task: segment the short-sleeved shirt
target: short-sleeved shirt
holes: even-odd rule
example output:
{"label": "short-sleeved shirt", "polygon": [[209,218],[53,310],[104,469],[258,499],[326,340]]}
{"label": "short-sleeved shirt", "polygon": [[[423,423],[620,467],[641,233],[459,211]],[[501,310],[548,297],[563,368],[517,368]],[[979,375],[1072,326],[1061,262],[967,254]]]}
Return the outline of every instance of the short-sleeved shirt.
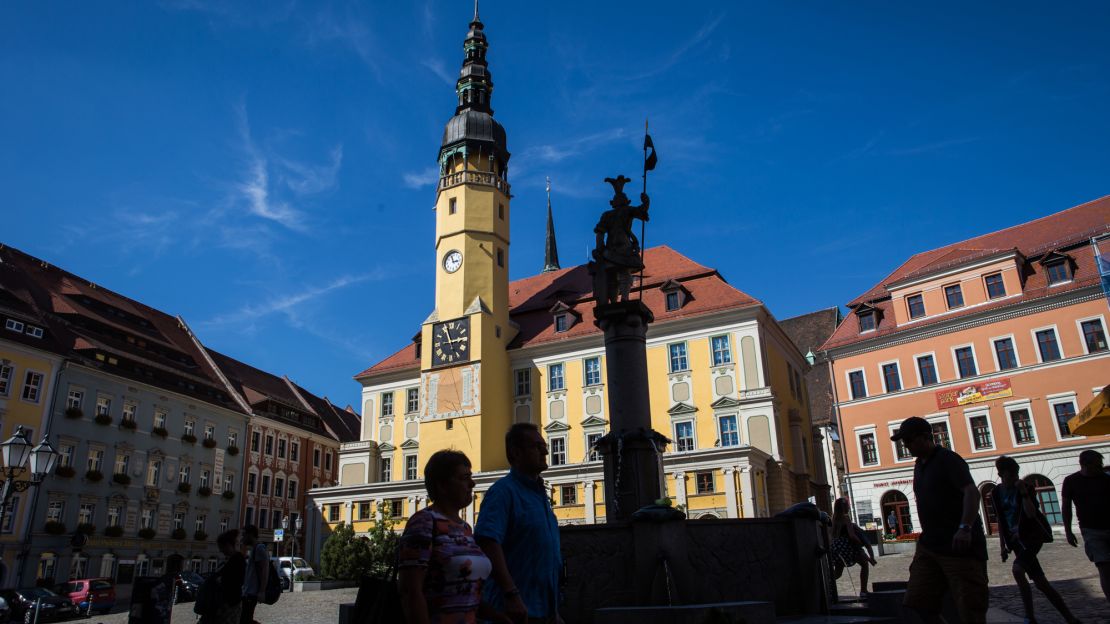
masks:
{"label": "short-sleeved shirt", "polygon": [[1066,477],[1063,482],[1062,489],[1063,496],[1071,499],[1075,504],[1080,528],[1103,530],[1110,530],[1110,476],[1103,472],[1093,476],[1085,476],[1079,471]]}
{"label": "short-sleeved shirt", "polygon": [[914,490],[922,531],[918,541],[919,545],[937,554],[952,556],[965,556],[987,560],[985,533],[981,522],[977,517],[971,526],[972,540],[970,550],[962,553],[952,551],[951,542],[962,521],[963,511],[963,491],[967,484],[974,485],[968,465],[959,455],[948,449],[938,445],[930,456],[917,459],[914,470]]}
{"label": "short-sleeved shirt", "polygon": [[474,624],[477,620],[477,611],[481,601],[483,582],[489,575],[492,568],[489,560],[477,545],[470,526],[464,521],[451,518],[429,507],[415,513],[408,521],[401,537],[398,568],[415,567],[427,567],[423,585],[424,598],[427,602],[430,621],[434,624]]}
{"label": "short-sleeved shirt", "polygon": [[[557,612],[560,574],[562,563],[558,524],[551,507],[547,492],[542,480],[532,478],[511,469],[509,475],[500,479],[492,485],[482,500],[475,530],[477,537],[490,539],[501,545],[510,573],[530,616],[534,618],[549,617]],[[504,601],[501,589],[497,583],[487,583],[484,598],[496,609],[503,610]]]}
{"label": "short-sleeved shirt", "polygon": [[258,595],[260,584],[260,580],[258,576],[258,563],[263,561],[266,567],[262,568],[268,572],[270,563],[270,555],[265,545],[257,542],[252,548],[251,552],[247,559],[247,564],[243,584],[243,595],[249,597],[254,597]]}

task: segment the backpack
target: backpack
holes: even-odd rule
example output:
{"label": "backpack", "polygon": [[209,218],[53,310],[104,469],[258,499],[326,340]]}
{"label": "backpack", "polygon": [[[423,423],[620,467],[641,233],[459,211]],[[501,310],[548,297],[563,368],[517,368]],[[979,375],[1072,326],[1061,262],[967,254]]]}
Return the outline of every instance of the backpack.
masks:
{"label": "backpack", "polygon": [[[282,584],[276,566],[271,558],[268,567],[268,578],[264,596],[262,602],[268,605],[273,605],[280,599],[282,592]],[[258,547],[266,548],[260,544],[256,544],[254,548],[251,552],[250,565],[254,565],[254,557]]]}
{"label": "backpack", "polygon": [[211,616],[215,615],[222,601],[222,597],[219,586],[221,581],[220,576],[222,571],[222,567],[221,570],[208,576],[197,590],[196,596],[193,609],[194,613],[201,616]]}

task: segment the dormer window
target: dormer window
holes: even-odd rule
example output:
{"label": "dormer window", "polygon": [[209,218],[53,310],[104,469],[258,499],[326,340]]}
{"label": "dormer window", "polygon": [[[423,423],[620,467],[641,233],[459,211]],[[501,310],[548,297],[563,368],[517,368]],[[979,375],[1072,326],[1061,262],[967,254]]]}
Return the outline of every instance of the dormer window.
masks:
{"label": "dormer window", "polygon": [[1072,277],[1069,264],[1065,259],[1062,258],[1045,264],[1045,268],[1049,285],[1054,285],[1071,281]]}
{"label": "dormer window", "polygon": [[663,291],[665,299],[665,307],[666,311],[675,311],[681,309],[689,299],[689,291],[684,288],[678,281],[672,279],[666,281],[660,286],[660,290]]}
{"label": "dormer window", "polygon": [[964,299],[962,293],[962,289],[960,284],[953,284],[944,287],[945,296],[948,309],[956,309],[964,306]]}
{"label": "dormer window", "polygon": [[924,303],[922,294],[918,293],[918,294],[911,295],[906,298],[907,307],[910,319],[918,319],[923,317],[926,315]]}
{"label": "dormer window", "polygon": [[876,320],[874,311],[870,310],[859,313],[858,317],[859,321],[860,333],[870,332],[876,330]]}
{"label": "dormer window", "polygon": [[561,333],[567,331],[568,327],[568,322],[566,314],[559,314],[554,317],[554,331],[557,333]]}
{"label": "dormer window", "polygon": [[555,333],[563,333],[567,331],[581,320],[580,316],[574,310],[570,305],[560,301],[553,306],[549,311],[553,316],[553,329]]}
{"label": "dormer window", "polygon": [[989,299],[996,299],[1006,296],[1006,290],[1001,273],[994,273],[984,277],[984,281]]}
{"label": "dormer window", "polygon": [[678,292],[670,292],[665,294],[666,300],[666,311],[672,311],[676,310],[680,308],[680,301]]}

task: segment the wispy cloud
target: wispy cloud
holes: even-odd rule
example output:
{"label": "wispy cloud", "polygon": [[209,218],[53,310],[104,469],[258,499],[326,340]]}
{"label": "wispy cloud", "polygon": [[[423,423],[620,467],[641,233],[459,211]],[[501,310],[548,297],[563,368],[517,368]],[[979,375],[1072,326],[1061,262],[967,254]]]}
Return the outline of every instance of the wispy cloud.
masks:
{"label": "wispy cloud", "polygon": [[454,86],[456,82],[456,76],[453,76],[450,71],[446,68],[445,64],[440,58],[427,58],[421,61],[422,65],[431,71],[444,82],[449,85]]}
{"label": "wispy cloud", "polygon": [[345,275],[321,285],[307,287],[301,291],[278,296],[259,304],[247,304],[234,311],[217,316],[201,322],[199,326],[210,327],[249,324],[265,317],[279,313],[296,320],[298,308],[308,303],[326,296],[331,293],[362,282],[384,279],[386,272],[382,270],[375,271],[358,275]]}
{"label": "wispy cloud", "polygon": [[307,195],[316,194],[332,190],[337,187],[337,175],[341,167],[343,158],[343,145],[334,146],[330,154],[330,162],[319,165],[307,164],[286,158],[280,158],[278,161],[285,171],[281,177],[282,182],[291,190],[298,195]]}
{"label": "wispy cloud", "polygon": [[238,26],[266,26],[287,20],[291,15],[296,5],[296,0],[265,0],[254,2],[240,2],[232,3],[219,0],[160,0],[158,3],[164,10],[205,14],[224,22]]}
{"label": "wispy cloud", "polygon": [[422,189],[430,186],[434,186],[439,180],[439,172],[438,168],[433,166],[419,172],[411,172],[403,174],[402,179],[405,186],[412,189]]}
{"label": "wispy cloud", "polygon": [[679,63],[688,53],[707,41],[723,20],[727,14],[721,13],[703,24],[692,36],[682,42],[672,50],[665,60],[654,67],[648,73],[647,71],[631,78],[635,80],[656,76],[669,70]]}
{"label": "wispy cloud", "polygon": [[570,158],[579,156],[596,148],[623,139],[629,135],[624,128],[612,128],[612,129],[569,139],[556,143],[533,145],[523,149],[518,159],[527,162],[542,163],[546,164],[557,163]]}
{"label": "wispy cloud", "polygon": [[910,156],[942,151],[948,148],[980,141],[982,137],[967,137],[965,138],[960,138],[944,140],[906,148],[897,148],[888,150],[887,154],[895,156]]}
{"label": "wispy cloud", "polygon": [[337,16],[329,5],[306,22],[308,41],[310,45],[318,45],[326,43],[337,43],[353,51],[380,81],[382,77],[381,63],[383,59],[382,50],[367,23],[348,6],[343,15]]}

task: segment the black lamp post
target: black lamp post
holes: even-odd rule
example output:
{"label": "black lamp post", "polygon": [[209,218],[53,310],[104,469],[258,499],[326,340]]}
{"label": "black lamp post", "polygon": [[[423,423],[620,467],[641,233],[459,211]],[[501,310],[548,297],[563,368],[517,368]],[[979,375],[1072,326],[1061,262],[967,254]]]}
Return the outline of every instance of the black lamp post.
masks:
{"label": "black lamp post", "polygon": [[298,535],[301,533],[303,526],[303,520],[301,515],[298,515],[295,521],[295,531],[293,535],[292,554],[295,558],[296,554],[295,552],[296,548]]}
{"label": "black lamp post", "polygon": [[[280,550],[284,551],[284,544],[287,539],[286,535],[288,531],[289,527],[289,518],[288,514],[285,514],[282,519],[281,523],[283,532],[282,537],[282,542],[280,546]],[[279,555],[285,555],[282,551]]]}
{"label": "black lamp post", "polygon": [[[33,447],[21,424],[10,439],[0,444],[0,473],[3,477],[0,493],[0,527],[4,526],[6,512],[14,493],[23,492],[42,483],[46,476],[52,472],[60,456],[44,435],[39,445]],[[31,478],[17,481],[17,477],[29,471]]]}

